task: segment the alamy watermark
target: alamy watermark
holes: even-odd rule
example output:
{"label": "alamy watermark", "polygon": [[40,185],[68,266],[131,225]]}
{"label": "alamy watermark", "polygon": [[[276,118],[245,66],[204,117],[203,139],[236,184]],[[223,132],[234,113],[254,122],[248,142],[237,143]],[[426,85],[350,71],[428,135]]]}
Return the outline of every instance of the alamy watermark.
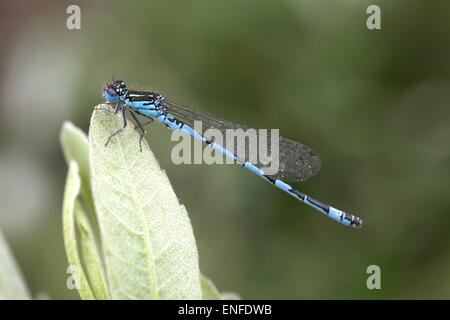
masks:
{"label": "alamy watermark", "polygon": [[[233,164],[237,162],[233,159],[235,154],[241,163],[247,161],[254,164],[263,165],[264,174],[273,175],[279,172],[279,129],[270,129],[270,136],[267,129],[260,129],[258,130],[250,128],[245,130],[241,128],[220,130],[213,128],[209,128],[202,134],[202,121],[194,121],[194,132],[199,134],[198,139],[193,139],[193,152],[192,145],[191,136],[181,130],[176,130],[172,132],[171,141],[181,141],[173,147],[171,154],[171,159],[174,164]],[[209,147],[203,148],[202,135],[206,141]]]}
{"label": "alamy watermark", "polygon": [[366,273],[371,275],[367,278],[366,284],[368,289],[371,290],[377,289],[381,289],[381,270],[379,266],[377,265],[371,265],[367,267],[366,272]]}
{"label": "alamy watermark", "polygon": [[367,18],[366,23],[366,25],[369,30],[380,30],[381,28],[381,10],[379,6],[377,5],[369,5],[366,10],[366,13],[371,15]]}
{"label": "alamy watermark", "polygon": [[79,6],[77,5],[69,5],[66,10],[66,13],[69,15],[66,20],[66,27],[70,30],[77,30],[81,29],[81,10]]}
{"label": "alamy watermark", "polygon": [[78,289],[76,290],[80,289],[79,286],[81,274],[82,271],[80,267],[76,265],[69,265],[66,271],[66,273],[70,275],[67,279],[66,281],[66,285],[69,290]]}

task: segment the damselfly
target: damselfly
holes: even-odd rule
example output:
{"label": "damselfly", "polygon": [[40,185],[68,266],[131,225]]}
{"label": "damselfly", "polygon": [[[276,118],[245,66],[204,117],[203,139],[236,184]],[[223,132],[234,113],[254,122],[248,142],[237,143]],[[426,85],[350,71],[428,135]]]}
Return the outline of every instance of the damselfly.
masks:
{"label": "damselfly", "polygon": [[[203,133],[194,130],[194,121],[201,121],[204,129],[213,128],[218,129],[223,132],[228,129],[248,129],[248,127],[217,118],[202,111],[167,100],[160,93],[142,91],[128,90],[124,81],[114,80],[104,88],[103,95],[109,103],[115,103],[115,110],[111,111],[103,108],[100,109],[114,116],[121,112],[123,120],[123,128],[112,134],[107,140],[105,146],[110,142],[111,138],[123,131],[127,125],[126,110],[128,110],[137,124],[136,128],[141,130],[140,145],[142,150],[141,142],[146,131],[143,127],[156,119],[174,130],[181,130],[205,143],[216,151],[224,155],[297,199],[322,213],[343,224],[357,228],[361,227],[363,222],[360,218],[322,203],[299,191],[282,181],[304,181],[319,171],[321,163],[319,156],[314,150],[298,142],[279,136],[279,170],[277,174],[271,175],[265,174],[263,170],[258,167],[258,163],[251,163],[245,159],[241,158],[226,148],[224,143],[220,144],[207,138]],[[149,118],[145,123],[141,123],[136,114]]]}

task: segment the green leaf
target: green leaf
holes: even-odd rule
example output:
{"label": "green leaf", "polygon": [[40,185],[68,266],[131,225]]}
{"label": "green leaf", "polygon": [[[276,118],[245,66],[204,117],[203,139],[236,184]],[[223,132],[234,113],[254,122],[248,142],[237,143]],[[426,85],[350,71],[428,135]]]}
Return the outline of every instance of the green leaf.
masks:
{"label": "green leaf", "polygon": [[219,292],[211,280],[203,275],[201,275],[201,284],[202,290],[203,300],[221,300],[222,298]]}
{"label": "green leaf", "polygon": [[[99,232],[92,194],[90,179],[89,150],[88,138],[80,129],[76,127],[70,122],[64,122],[60,135],[60,141],[66,161],[69,164],[71,160],[75,160],[79,168],[79,175],[81,182],[81,195],[84,203],[91,217],[90,222],[85,214],[84,210],[76,204],[74,211],[74,217],[79,240],[79,255],[92,291],[97,299],[108,299],[103,267],[101,257],[97,243]],[[93,224],[95,231],[92,230],[91,223]]]}
{"label": "green leaf", "polygon": [[15,299],[21,300],[30,299],[30,296],[27,288],[24,282],[20,271],[15,261],[3,236],[0,230],[0,299],[6,299],[10,300]]}
{"label": "green leaf", "polygon": [[89,300],[95,299],[94,295],[88,282],[82,266],[80,257],[78,252],[78,248],[75,230],[75,224],[74,220],[75,212],[83,210],[77,200],[80,189],[80,178],[78,174],[78,167],[76,161],[70,161],[68,174],[66,182],[63,204],[63,230],[66,252],[70,266],[71,273],[77,289],[82,299]]}
{"label": "green leaf", "polygon": [[201,275],[201,283],[203,298],[203,300],[237,300],[241,299],[239,295],[237,293],[231,292],[224,292],[220,293],[212,281],[208,278],[203,275]]}
{"label": "green leaf", "polygon": [[[105,143],[108,137],[122,127],[122,117],[110,115],[101,111],[93,111],[89,133],[91,168],[93,193],[98,216],[110,292],[113,299],[201,299],[202,295],[201,291],[197,249],[191,225],[185,208],[179,202],[164,171],[159,166],[147,143],[143,140],[143,152],[139,152],[139,136],[131,124],[122,132],[114,137],[106,148]],[[110,106],[100,105],[106,108]]]}
{"label": "green leaf", "polygon": [[66,121],[63,124],[60,134],[60,142],[67,165],[69,165],[70,161],[72,160],[76,161],[79,168],[79,175],[81,179],[81,195],[86,208],[89,214],[90,219],[97,235],[99,232],[97,218],[95,214],[94,201],[93,201],[90,178],[89,149],[88,139],[84,132],[75,126],[70,122]]}
{"label": "green leaf", "polygon": [[242,299],[240,295],[234,292],[223,292],[220,294],[223,300],[240,300]]}
{"label": "green leaf", "polygon": [[109,299],[105,281],[102,261],[99,253],[97,247],[93,231],[87,217],[82,209],[75,208],[75,223],[78,231],[79,247],[82,264],[86,272],[89,283],[96,299],[104,300]]}

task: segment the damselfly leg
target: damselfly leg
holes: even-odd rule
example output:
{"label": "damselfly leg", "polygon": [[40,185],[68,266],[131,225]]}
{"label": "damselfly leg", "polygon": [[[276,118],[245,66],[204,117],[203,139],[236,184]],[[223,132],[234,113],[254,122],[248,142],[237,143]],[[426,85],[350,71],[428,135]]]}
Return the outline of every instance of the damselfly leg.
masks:
{"label": "damselfly leg", "polygon": [[[135,129],[140,128],[142,132],[140,135],[139,145],[140,147],[140,152],[142,152],[142,140],[145,134],[146,134],[146,129],[145,131],[144,126],[139,120],[136,116],[134,112],[130,110],[130,113],[136,122],[137,122],[138,126],[135,126]],[[151,123],[154,120],[153,117]]]}
{"label": "damselfly leg", "polygon": [[[123,123],[124,123],[123,127],[111,135],[107,140],[105,144],[105,148],[107,146],[112,137],[113,137],[123,131],[127,126],[127,119],[125,113],[125,108],[122,108]],[[116,114],[111,112],[111,114],[115,115]],[[105,109],[104,111],[109,111]],[[116,110],[118,110],[117,107]]]}
{"label": "damselfly leg", "polygon": [[[143,123],[142,122],[142,127],[146,126],[147,125],[152,123],[155,119],[156,118],[140,113],[138,114],[141,116],[143,116],[149,119],[149,120]],[[136,125],[134,129],[137,129],[141,126],[138,125],[137,127]]]}
{"label": "damselfly leg", "polygon": [[97,108],[97,110],[100,110],[105,112],[111,115],[117,115],[118,111],[119,113],[120,107],[120,102],[121,101],[117,100],[115,110],[113,112],[107,109],[103,108]]}

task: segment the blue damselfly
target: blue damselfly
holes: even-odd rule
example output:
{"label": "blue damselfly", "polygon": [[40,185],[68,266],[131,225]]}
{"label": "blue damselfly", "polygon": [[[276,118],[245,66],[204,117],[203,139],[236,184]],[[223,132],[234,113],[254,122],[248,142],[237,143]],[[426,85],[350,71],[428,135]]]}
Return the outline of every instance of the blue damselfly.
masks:
{"label": "blue damselfly", "polygon": [[[248,127],[217,118],[205,112],[167,100],[161,94],[153,92],[128,90],[124,81],[114,80],[104,88],[103,94],[107,101],[115,104],[115,110],[111,111],[103,108],[100,109],[115,116],[120,112],[123,118],[123,127],[108,138],[105,145],[109,143],[111,138],[123,131],[127,125],[126,111],[128,110],[137,124],[137,128],[141,130],[140,145],[142,150],[141,142],[146,131],[143,127],[156,119],[174,130],[181,130],[205,143],[210,147],[224,155],[297,199],[322,213],[343,224],[357,228],[361,227],[363,222],[360,218],[322,203],[299,191],[282,181],[304,181],[319,171],[321,163],[317,152],[303,144],[283,137],[279,137],[279,172],[273,175],[268,175],[260,168],[258,163],[251,163],[245,159],[239,157],[233,152],[225,147],[224,143],[220,144],[207,138],[203,133],[194,130],[194,121],[202,121],[204,129],[214,128],[224,132],[228,129],[248,129]],[[145,123],[141,123],[137,115],[143,116],[149,119]]]}

